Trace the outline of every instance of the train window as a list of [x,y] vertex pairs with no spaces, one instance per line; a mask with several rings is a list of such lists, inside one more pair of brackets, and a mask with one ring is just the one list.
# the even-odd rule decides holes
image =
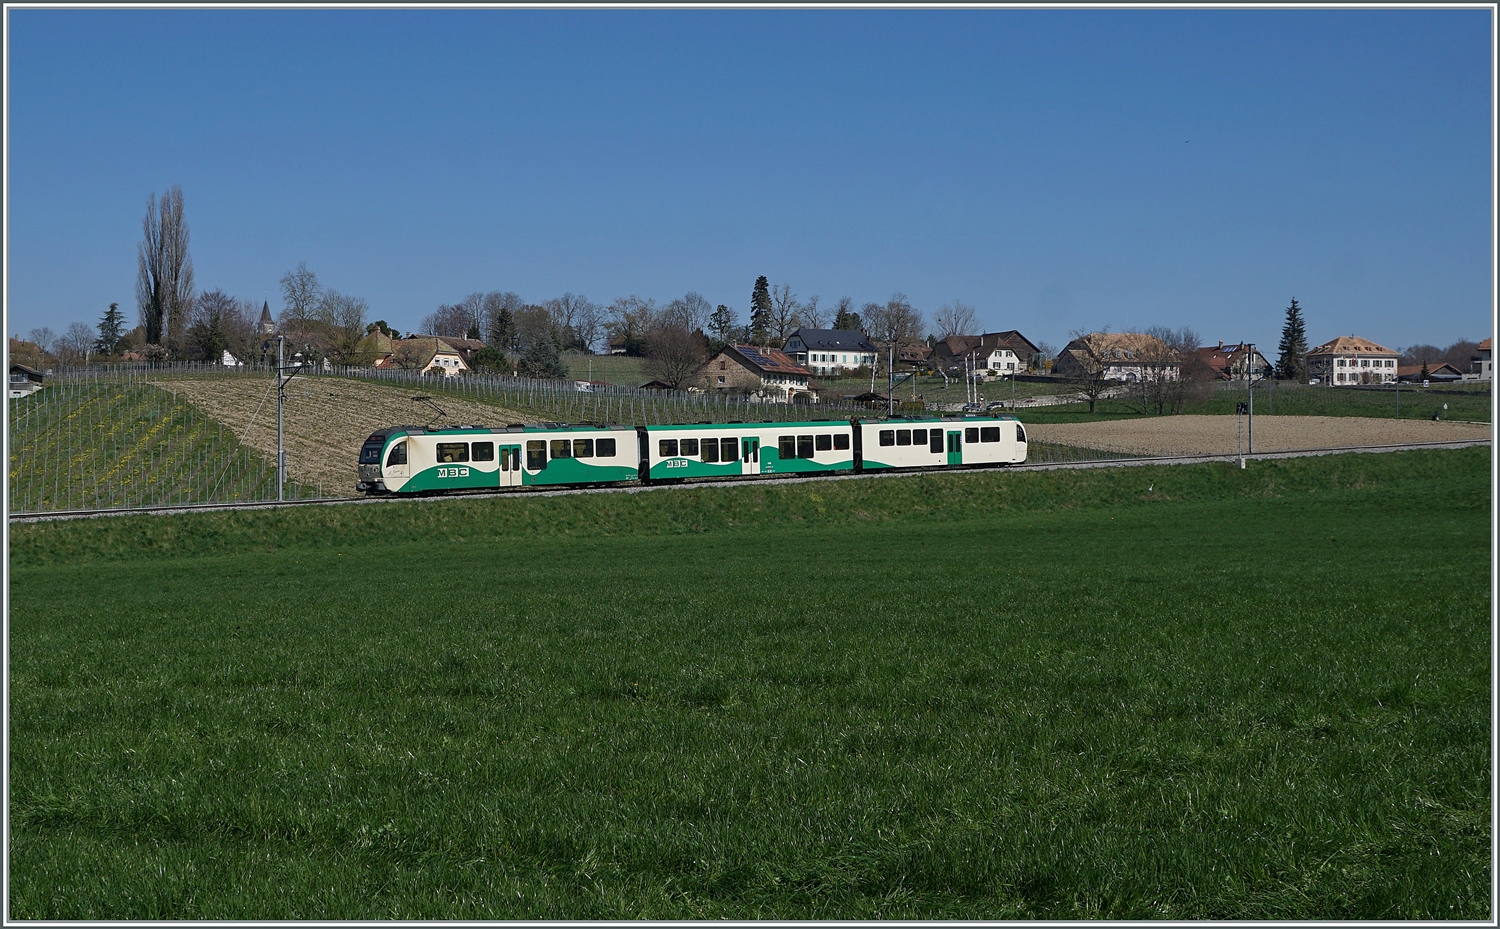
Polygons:
[[493,442],[476,442],[472,444],[472,461],[494,461],[495,446]]
[[526,469],[535,472],[545,470],[547,463],[546,442],[538,440],[527,442],[527,454]]
[[721,449],[720,453],[722,461],[731,462],[736,459],[736,439],[732,438],[725,438],[720,440]]
[[573,442],[573,457],[578,458],[590,458],[594,457],[594,439],[575,439]]
[[699,440],[694,438],[682,439],[680,443],[680,455],[687,457],[696,457],[699,453]]
[[502,448],[500,456],[499,465],[501,471],[510,471],[510,450]]
[[403,441],[393,446],[386,461],[386,465],[403,465],[407,464],[407,443]]
[[469,460],[469,448],[468,443],[438,443],[436,447],[436,455],[438,463],[445,463],[464,462]]
[[678,453],[678,441],[675,439],[661,439],[659,442],[659,457],[665,458],[672,457],[676,457]]
[[1025,432],[1021,424],[1019,423],[1015,423],[1016,437],[1017,442],[1025,443],[1027,441]]
[[779,436],[779,452],[781,460],[789,460],[796,457],[796,436]]
[[518,447],[512,449],[509,453],[511,460],[511,469],[517,471],[521,470],[520,455],[520,449]]
[[922,445],[927,444],[927,429],[914,429],[912,433],[912,443],[915,445]]
[[384,441],[377,436],[370,439],[362,446],[359,458],[359,464],[379,464]]
[[815,453],[814,448],[814,436],[810,435],[797,436],[797,457],[804,458],[813,458]]
[[833,436],[829,434],[816,435],[816,451],[826,451],[832,449],[832,442]]
[[929,449],[931,453],[943,453],[943,434],[941,429],[932,429],[930,432],[930,440]]
[[846,433],[840,433],[833,437],[834,448],[837,450],[848,450],[850,447],[850,436]]
[[912,444],[911,429],[898,429],[896,432],[896,444],[899,446],[907,446]]
[[965,443],[973,444],[979,442],[979,429],[976,427],[966,428],[964,438]]
[[893,430],[880,430],[878,441],[880,446],[893,446],[895,443],[895,434]]
[[985,443],[992,443],[1000,441],[1000,428],[997,426],[993,427],[983,427],[981,430],[981,441]]
[[701,456],[702,461],[706,463],[717,463],[719,460],[719,441],[715,439],[704,439],[701,445],[702,449]]
[[555,439],[551,441],[551,459],[569,458],[572,457],[571,441],[567,439]]
[[616,439],[612,438],[602,438],[597,440],[596,445],[596,453],[597,457],[615,457],[617,453],[616,450]]

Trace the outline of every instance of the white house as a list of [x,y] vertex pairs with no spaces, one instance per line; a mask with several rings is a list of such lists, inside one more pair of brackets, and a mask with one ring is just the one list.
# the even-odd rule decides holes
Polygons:
[[1334,386],[1346,386],[1394,383],[1397,379],[1399,353],[1364,338],[1351,335],[1337,337],[1310,350],[1306,356],[1308,374]]
[[796,364],[817,375],[833,375],[846,370],[872,365],[875,361],[876,348],[864,333],[856,331],[798,328],[790,334],[782,351]]

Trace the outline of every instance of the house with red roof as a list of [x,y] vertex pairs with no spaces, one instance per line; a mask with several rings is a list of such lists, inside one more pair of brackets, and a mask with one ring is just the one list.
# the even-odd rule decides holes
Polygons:
[[1394,383],[1397,377],[1398,352],[1358,336],[1351,335],[1337,337],[1310,350],[1306,356],[1308,375],[1333,386],[1349,386]]
[[1487,338],[1479,343],[1477,354],[1470,359],[1470,371],[1462,376],[1464,381],[1492,381],[1493,376],[1492,357],[1492,338]]
[[711,358],[697,371],[697,386],[710,391],[744,394],[772,402],[813,402],[816,398],[816,388],[810,383],[811,373],[778,349],[744,345],[729,345]]

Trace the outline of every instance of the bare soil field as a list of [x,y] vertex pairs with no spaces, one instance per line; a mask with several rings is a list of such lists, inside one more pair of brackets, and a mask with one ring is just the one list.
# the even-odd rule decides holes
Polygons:
[[[1062,444],[1107,449],[1146,455],[1235,454],[1239,450],[1236,417],[1220,415],[1179,415],[1126,420],[1065,424],[1027,424],[1028,438]],[[1259,452],[1311,450],[1331,448],[1466,440],[1490,438],[1491,428],[1486,424],[1344,417],[1260,416],[1254,420],[1254,451]]]
[[[298,482],[320,486],[326,496],[355,496],[357,454],[365,438],[378,429],[396,425],[426,424],[436,415],[428,406],[411,401],[421,388],[386,386],[332,378],[293,379],[288,385],[283,420],[290,478]],[[251,447],[274,463],[276,448],[276,398],[272,380],[216,377],[200,379],[162,379],[156,385],[190,402],[233,429]],[[441,396],[436,401],[447,414],[442,424],[472,423],[489,426],[528,421],[520,414],[495,405]]]

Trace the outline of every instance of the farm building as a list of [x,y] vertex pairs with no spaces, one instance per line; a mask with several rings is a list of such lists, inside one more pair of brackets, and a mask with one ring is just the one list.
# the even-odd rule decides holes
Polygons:
[[1253,380],[1263,380],[1270,376],[1272,367],[1263,354],[1246,343],[1228,344],[1220,341],[1217,347],[1203,347],[1196,351],[1197,358],[1221,380],[1245,380],[1247,365]]
[[[1403,382],[1420,382],[1425,380],[1435,382],[1451,382],[1461,380],[1464,373],[1451,364],[1444,362],[1426,365],[1397,365],[1397,380]],[[1425,367],[1426,377],[1422,376]]]
[[1310,350],[1306,356],[1308,374],[1334,386],[1351,386],[1361,384],[1384,384],[1396,381],[1399,353],[1364,338],[1350,335],[1337,337]]
[[1015,329],[1001,332],[985,333],[978,336],[951,335],[935,343],[932,349],[931,359],[934,366],[943,370],[962,368],[966,359],[970,359],[976,369],[1008,374],[1026,370],[1031,360],[1038,352],[1038,348]]
[[746,345],[735,345],[726,347],[698,369],[697,385],[708,390],[743,394],[772,402],[813,402],[816,398],[810,383],[811,374],[780,350]]
[[1054,367],[1054,373],[1064,377],[1077,378],[1090,378],[1102,375],[1104,380],[1129,382],[1166,380],[1173,381],[1180,377],[1180,361],[1176,353],[1160,339],[1143,333],[1092,333],[1069,342],[1059,354]]
[[1463,375],[1463,380],[1476,381],[1492,381],[1492,338],[1487,338],[1479,343],[1477,354],[1471,358],[1469,372]]

